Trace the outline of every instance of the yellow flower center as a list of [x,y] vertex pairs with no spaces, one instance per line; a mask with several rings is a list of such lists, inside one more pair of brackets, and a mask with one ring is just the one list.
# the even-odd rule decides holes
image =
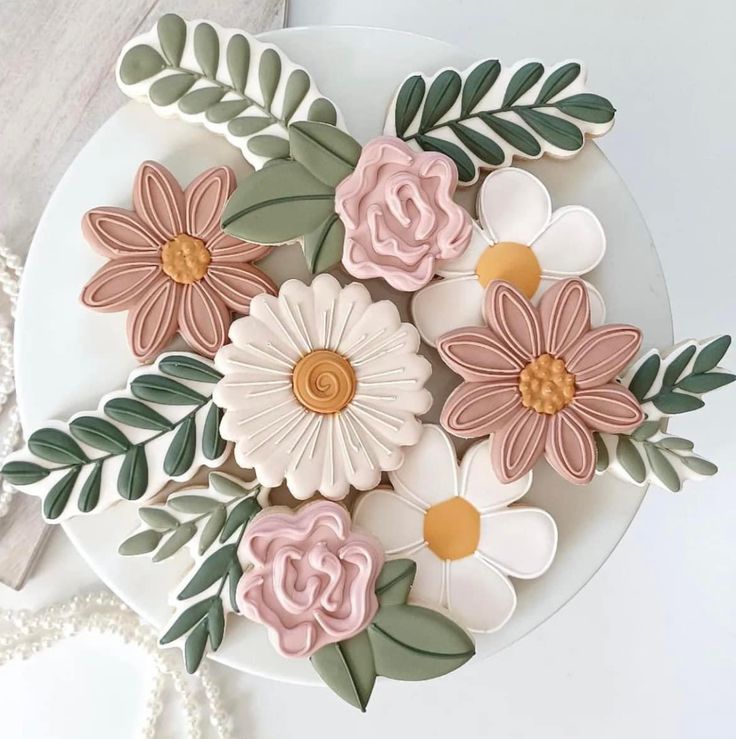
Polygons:
[[520,373],[519,386],[523,405],[540,413],[551,415],[561,410],[571,402],[575,393],[575,377],[567,371],[565,364],[562,360],[545,353],[541,355],[528,364]]
[[477,509],[465,499],[458,497],[453,497],[429,508],[425,514],[424,523],[424,539],[431,550],[442,560],[457,560],[471,555],[476,551],[480,537],[480,515]]
[[211,260],[211,255],[202,240],[183,233],[166,243],[161,249],[161,259],[163,271],[175,282],[183,284],[191,284],[201,279],[206,273]]
[[351,402],[355,394],[357,382],[353,367],[345,357],[331,350],[316,350],[307,354],[296,363],[292,376],[293,391],[300,404],[312,412],[323,414],[330,414],[339,412]]
[[518,288],[530,300],[537,290],[541,277],[541,268],[533,251],[529,246],[512,242],[501,242],[487,248],[481,256],[476,265],[476,274],[481,285],[485,287],[494,280],[504,280]]

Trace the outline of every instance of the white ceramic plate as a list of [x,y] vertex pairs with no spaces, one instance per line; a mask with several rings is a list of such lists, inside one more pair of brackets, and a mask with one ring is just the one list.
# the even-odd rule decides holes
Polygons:
[[[26,433],[49,418],[64,418],[76,411],[95,407],[100,395],[122,386],[135,363],[125,341],[125,314],[102,314],[83,308],[78,299],[79,290],[102,262],[83,240],[78,226],[84,211],[99,205],[128,205],[134,173],[142,159],[160,160],[185,182],[207,167],[224,162],[241,175],[247,171],[238,151],[221,138],[179,121],[159,119],[145,104],[129,103],[112,116],[95,134],[69,168],[49,202],[35,236],[23,280],[16,331],[16,364],[21,417]],[[662,273],[649,233],[625,185],[597,147],[590,143],[578,157],[564,162],[544,160],[527,165],[550,188],[555,206],[577,203],[591,207],[605,225],[609,252],[591,279],[605,296],[610,322],[634,322],[645,330],[645,347],[672,343],[670,310]],[[635,515],[645,492],[606,475],[584,488],[571,487],[541,464],[526,501],[543,507],[553,515],[559,527],[559,552],[553,567],[538,581],[517,581],[518,611],[502,631],[477,638],[479,656],[488,656],[528,633],[575,595],[609,556]],[[316,27],[264,33],[263,39],[279,44],[292,59],[310,69],[323,92],[338,103],[354,136],[364,142],[381,132],[385,111],[393,91],[407,74],[417,71],[431,73],[445,65],[467,66],[475,57],[441,42],[410,34],[377,29]],[[185,552],[157,566],[145,558],[119,558],[116,546],[135,528],[136,514],[132,505],[118,505],[100,515],[79,518],[64,525],[68,535],[104,582],[149,621],[161,627],[170,617],[167,595],[188,564]],[[214,658],[245,671],[288,681],[314,683],[318,681],[307,660],[285,660],[272,649],[261,626],[232,617],[224,645]],[[259,264],[279,282],[290,276],[309,280],[299,248],[283,247]],[[435,420],[446,394],[459,380],[437,366],[430,385],[436,402],[428,420]],[[408,300],[375,281],[369,287],[377,298],[389,293],[405,313]]]

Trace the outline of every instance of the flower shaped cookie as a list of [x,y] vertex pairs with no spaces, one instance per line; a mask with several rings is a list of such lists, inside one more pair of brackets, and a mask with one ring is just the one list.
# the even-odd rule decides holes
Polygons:
[[[493,280],[504,280],[511,283],[536,305],[544,293],[561,279],[586,274],[599,264],[605,252],[605,236],[600,222],[590,210],[579,206],[566,206],[552,212],[550,196],[542,183],[528,172],[515,168],[506,168],[490,173],[481,187],[478,199],[479,226],[474,226],[471,243],[460,257],[436,263],[436,272],[444,278],[426,286],[413,297],[411,314],[423,340],[434,346],[439,336],[448,331],[465,326],[483,326],[482,308],[484,288]],[[601,325],[605,319],[605,307],[600,292],[586,282],[590,300],[592,325]]]
[[577,278],[558,282],[544,294],[537,310],[519,290],[508,283],[496,281],[486,290],[483,311],[487,327],[466,327],[441,336],[436,345],[444,362],[466,381],[449,395],[441,415],[442,426],[457,437],[472,438],[493,434],[492,463],[497,476],[503,483],[521,479],[543,454],[555,471],[574,484],[586,484],[595,473],[596,447],[593,432],[628,433],[640,425],[644,417],[639,404],[631,392],[613,380],[636,355],[641,343],[640,330],[629,325],[607,325],[591,330],[589,298],[585,284]]
[[308,657],[325,645],[348,639],[361,631],[370,623],[378,608],[375,585],[384,557],[378,542],[368,536],[351,531],[350,516],[341,505],[327,501],[318,501],[304,506],[296,511],[285,509],[266,509],[248,526],[238,551],[241,561],[254,565],[242,577],[237,586],[236,597],[240,613],[265,625],[277,651],[287,657]]
[[235,174],[227,167],[216,167],[201,173],[184,191],[170,172],[158,163],[147,161],[140,166],[135,179],[132,211],[110,207],[96,208],[85,214],[82,223],[83,234],[92,247],[110,261],[99,270],[84,288],[81,298],[86,306],[104,312],[128,311],[128,340],[134,356],[143,362],[151,360],[164,349],[178,331],[192,348],[201,354],[210,357],[225,343],[232,312],[248,314],[252,297],[262,293],[276,294],[276,286],[263,272],[248,263],[267,254],[270,248],[241,241],[224,233],[220,228],[220,215],[235,186]]
[[242,467],[256,469],[259,480],[273,488],[285,479],[293,496],[304,500],[317,492],[335,500],[346,496],[351,485],[364,491],[377,485],[382,471],[396,469],[403,461],[402,447],[417,443],[422,427],[416,416],[428,411],[432,398],[424,386],[432,370],[427,360],[417,354],[419,337],[413,325],[402,323],[397,308],[387,300],[373,303],[366,288],[356,282],[343,288],[332,275],[320,275],[308,286],[294,279],[283,284],[277,297],[262,294],[252,301],[249,316],[234,322],[229,332],[232,343],[219,350],[214,362],[224,376],[215,389],[213,399],[225,411],[220,428],[222,437],[235,442],[235,458]]
[[389,558],[410,557],[417,561],[417,573],[410,597],[429,606],[447,609],[454,621],[473,631],[488,632],[497,630],[509,620],[516,606],[516,593],[508,576],[525,579],[536,578],[545,572],[553,560],[557,543],[557,528],[551,516],[538,508],[510,505],[523,496],[531,486],[531,472],[509,485],[500,484],[490,465],[489,439],[474,444],[458,466],[453,443],[439,427],[426,425],[419,444],[407,451],[404,466],[389,474],[393,490],[378,489],[360,496],[353,514],[354,524],[372,533],[380,540]]
[[363,149],[355,171],[339,184],[335,193],[335,208],[346,229],[342,264],[350,274],[359,278],[381,277],[398,290],[413,291],[427,284],[434,274],[436,260],[449,260],[460,256],[468,245],[472,230],[470,216],[452,199],[458,180],[457,167],[444,154],[417,152],[398,138],[380,137],[369,142]]

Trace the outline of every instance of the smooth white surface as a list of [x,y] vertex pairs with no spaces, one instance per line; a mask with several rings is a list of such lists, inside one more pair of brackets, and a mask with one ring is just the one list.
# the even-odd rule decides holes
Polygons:
[[[705,409],[673,424],[673,429],[696,437],[703,452],[721,463],[721,476],[676,496],[652,490],[623,542],[593,581],[560,613],[516,645],[451,677],[428,684],[380,686],[365,717],[338,703],[328,693],[249,677],[220,670],[221,683],[237,722],[237,737],[280,739],[302,736],[371,738],[399,736],[549,739],[694,739],[731,736],[736,720],[733,686],[736,681],[736,588],[736,497],[733,490],[736,464],[733,435],[724,433],[736,411],[736,393],[726,391],[710,399]],[[736,101],[732,78],[736,54],[732,37],[736,8],[730,0],[713,0],[696,8],[684,0],[623,0],[606,4],[565,0],[512,3],[495,0],[370,0],[292,0],[292,23],[357,23],[409,28],[465,45],[477,54],[496,54],[509,61],[533,53],[551,62],[573,54],[586,60],[599,90],[613,98],[620,112],[615,130],[600,142],[633,190],[657,241],[671,293],[678,337],[730,331],[736,323],[736,263],[733,250],[733,177],[736,155],[732,132]],[[80,640],[48,656],[0,670],[0,730],[10,739],[131,738],[146,675],[140,668],[133,677],[105,646],[105,659],[80,648]],[[31,607],[92,588],[97,581],[59,531],[26,589],[20,595],[0,588],[0,607]],[[90,685],[103,685],[85,708],[80,699]],[[693,268],[697,256],[698,284],[693,288]]]
[[[164,162],[185,183],[203,168],[224,161],[243,173],[238,151],[204,129],[173,119],[160,119],[144,104],[128,103],[101,128],[73,162],[50,201],[37,230],[26,267],[17,316],[16,364],[20,416],[26,435],[45,420],[67,410],[95,406],[100,394],[123,385],[133,362],[125,341],[125,315],[93,313],[79,303],[78,290],[101,260],[79,237],[78,224],[85,211],[102,202],[124,204],[139,161],[150,159]],[[648,345],[667,345],[672,341],[666,291],[647,228],[622,181],[593,144],[572,160],[540,160],[527,166],[544,181],[556,206],[579,202],[594,209],[608,233],[609,258],[589,277],[608,298],[609,321],[638,323]],[[560,530],[558,556],[544,579],[517,582],[518,605],[513,618],[501,631],[476,637],[478,658],[488,656],[518,640],[564,605],[592,576],[619,541],[639,507],[644,491],[610,476],[598,478],[583,490],[567,483],[540,464],[524,503],[541,507],[553,516]],[[467,65],[471,57],[442,43],[414,35],[355,28],[313,28],[271,32],[263,38],[276,40],[288,56],[310,69],[324,91],[343,109],[348,126],[363,142],[381,132],[381,115],[402,78],[415,70],[431,71],[448,64]],[[161,630],[170,617],[167,594],[177,588],[188,561],[184,552],[157,566],[145,558],[120,558],[117,545],[137,527],[134,506],[119,505],[93,516],[79,517],[64,524],[65,530],[105,583]],[[299,682],[320,682],[307,661],[282,659],[270,646],[264,629],[244,619],[232,618],[223,645],[213,658],[248,672]],[[304,261],[297,248],[276,250],[260,264],[278,283],[286,276],[304,276]],[[435,368],[429,386],[436,402],[424,420],[435,421],[445,398],[458,382],[431,350],[421,347]],[[351,89],[344,68],[362,72],[367,50],[380,50],[380,63],[374,63],[357,96]],[[389,297],[406,316],[407,295],[389,292],[380,280],[367,283],[374,299]],[[339,70],[321,50],[333,48],[342,62]],[[57,307],[52,321],[37,307],[47,302]],[[624,278],[636,299],[617,289]]]

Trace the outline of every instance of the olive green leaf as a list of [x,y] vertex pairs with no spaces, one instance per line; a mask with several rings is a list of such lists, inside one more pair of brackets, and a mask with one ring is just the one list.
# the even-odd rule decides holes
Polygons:
[[203,395],[190,387],[164,376],[153,374],[139,375],[132,381],[130,387],[132,394],[140,400],[157,403],[163,405],[199,405],[207,400]]
[[568,151],[576,151],[584,145],[584,137],[582,131],[574,124],[562,118],[532,109],[519,109],[518,114],[525,123],[553,146]]
[[157,23],[157,33],[160,45],[163,53],[170,65],[174,66],[178,66],[181,61],[186,41],[187,33],[186,24],[182,18],[175,14],[169,13],[162,16]]
[[164,459],[163,467],[166,474],[172,477],[177,477],[187,472],[192,467],[196,449],[196,429],[194,417],[190,414],[179,427],[173,437]]
[[154,49],[147,45],[136,45],[126,52],[122,60],[119,71],[121,80],[126,84],[132,85],[152,77],[166,69],[167,65],[163,57]]
[[82,513],[87,513],[95,509],[98,504],[101,490],[102,470],[103,461],[98,461],[92,467],[80,491],[78,502],[78,508]]
[[426,83],[421,75],[413,75],[406,79],[399,90],[394,113],[395,119],[395,127],[396,135],[401,137],[414,119],[423,101],[426,87]]
[[50,473],[49,469],[35,463],[26,461],[13,461],[5,463],[0,471],[3,476],[11,485],[20,486],[29,485],[40,481],[46,478]]
[[[226,64],[235,90],[243,95],[247,83],[250,64],[251,48],[248,40],[242,34],[235,34],[228,42],[226,53]],[[249,105],[251,101],[245,100],[246,104]]]
[[311,85],[310,78],[304,70],[298,69],[292,72],[289,77],[286,84],[282,109],[282,117],[284,122],[288,124],[299,106],[305,98]]
[[497,115],[484,113],[480,113],[478,117],[502,139],[510,145],[527,156],[534,157],[540,154],[541,147],[537,139],[524,128],[519,125]]
[[117,486],[118,494],[126,500],[137,500],[143,495],[148,485],[148,465],[145,450],[142,445],[136,445],[129,448],[124,457],[123,463],[118,476]]
[[332,125],[337,125],[337,112],[333,103],[325,98],[319,98],[311,104],[308,112],[307,119],[311,121],[326,123]]
[[58,481],[52,487],[44,499],[43,507],[44,515],[50,520],[58,518],[66,507],[77,479],[80,471],[80,467],[73,467]]
[[112,399],[105,404],[104,411],[107,416],[123,424],[137,428],[161,431],[166,431],[172,429],[174,424],[155,410],[136,399],[122,397]]
[[490,165],[496,166],[502,164],[505,156],[504,152],[501,148],[495,141],[472,128],[457,123],[450,124],[450,129],[467,149],[484,162]]
[[728,349],[731,343],[731,336],[724,335],[717,338],[702,348],[698,354],[693,366],[693,373],[700,374],[708,372],[716,368]]
[[131,536],[121,543],[118,549],[119,554],[125,556],[133,556],[150,553],[156,549],[163,537],[162,533],[154,530],[148,529],[139,532]]
[[546,103],[562,92],[580,76],[581,70],[580,64],[574,62],[570,62],[559,67],[548,76],[542,86],[535,102],[538,104]]
[[444,154],[452,159],[457,166],[459,179],[464,182],[468,182],[472,180],[476,172],[475,167],[470,159],[461,147],[451,142],[441,139],[424,135],[418,135],[416,138],[417,143],[426,151],[432,151]]
[[205,22],[201,22],[195,27],[194,34],[194,52],[196,60],[206,77],[210,79],[215,79],[218,70],[220,53],[219,38],[213,26]]
[[427,93],[419,125],[419,131],[424,132],[434,126],[451,108],[461,93],[462,83],[459,73],[451,68],[441,72],[431,84]]
[[659,354],[655,353],[647,357],[645,361],[640,365],[629,383],[629,389],[640,402],[643,401],[653,384],[659,372],[661,361]]
[[342,257],[345,235],[345,227],[337,214],[332,213],[318,228],[304,236],[304,252],[308,267],[313,274],[323,272],[329,269],[339,262]]
[[461,112],[461,117],[466,117],[471,114],[494,85],[501,71],[501,66],[498,60],[486,60],[478,64],[470,73],[465,81],[462,91]]
[[161,372],[176,378],[206,383],[216,383],[222,379],[222,374],[213,367],[191,356],[189,355],[169,355],[161,359],[158,366]]
[[165,76],[154,82],[150,89],[149,94],[151,100],[155,105],[164,106],[171,105],[179,100],[183,95],[189,91],[197,80],[197,78],[194,74],[184,73],[178,73]]
[[380,606],[386,606],[398,605],[406,603],[412,585],[416,574],[416,561],[409,559],[398,559],[387,562],[382,568],[376,583],[375,590]]
[[188,522],[177,527],[168,537],[156,552],[152,558],[153,562],[160,562],[172,556],[182,549],[197,533],[197,528],[194,523]]
[[507,86],[504,96],[502,105],[507,108],[511,106],[521,97],[533,87],[542,77],[544,73],[544,68],[542,64],[537,62],[529,62],[518,69],[513,75]]
[[328,124],[304,121],[292,124],[289,128],[289,136],[290,154],[293,159],[303,165],[313,176],[326,185],[334,188],[344,179],[353,172],[361,153],[361,145],[348,134]]
[[622,467],[635,483],[642,484],[646,478],[646,466],[637,448],[627,436],[620,436],[618,440],[616,451],[616,456]]
[[72,434],[76,439],[94,448],[114,454],[124,453],[130,447],[130,443],[126,436],[115,426],[104,419],[94,416],[79,416],[70,421],[69,427]]
[[570,117],[587,122],[599,124],[609,123],[614,117],[616,110],[608,100],[598,95],[587,93],[581,93],[555,102],[553,106]]
[[28,449],[36,456],[47,461],[63,464],[85,463],[89,460],[74,439],[68,434],[58,429],[52,428],[42,428],[32,433],[28,439]]
[[178,527],[180,523],[179,520],[167,511],[157,507],[142,507],[138,509],[138,514],[141,521],[152,529],[159,532],[164,532],[172,530]]
[[196,603],[186,609],[178,616],[170,627],[159,640],[160,644],[165,645],[170,643],[178,639],[188,632],[199,622],[206,616],[212,604],[218,597],[212,596]]
[[233,557],[237,556],[235,544],[229,544],[222,547],[206,558],[181,592],[176,596],[180,600],[185,600],[200,594],[215,583],[226,576]]
[[269,112],[281,75],[281,57],[277,51],[269,48],[264,51],[261,56],[258,69],[259,79],[264,108]]

